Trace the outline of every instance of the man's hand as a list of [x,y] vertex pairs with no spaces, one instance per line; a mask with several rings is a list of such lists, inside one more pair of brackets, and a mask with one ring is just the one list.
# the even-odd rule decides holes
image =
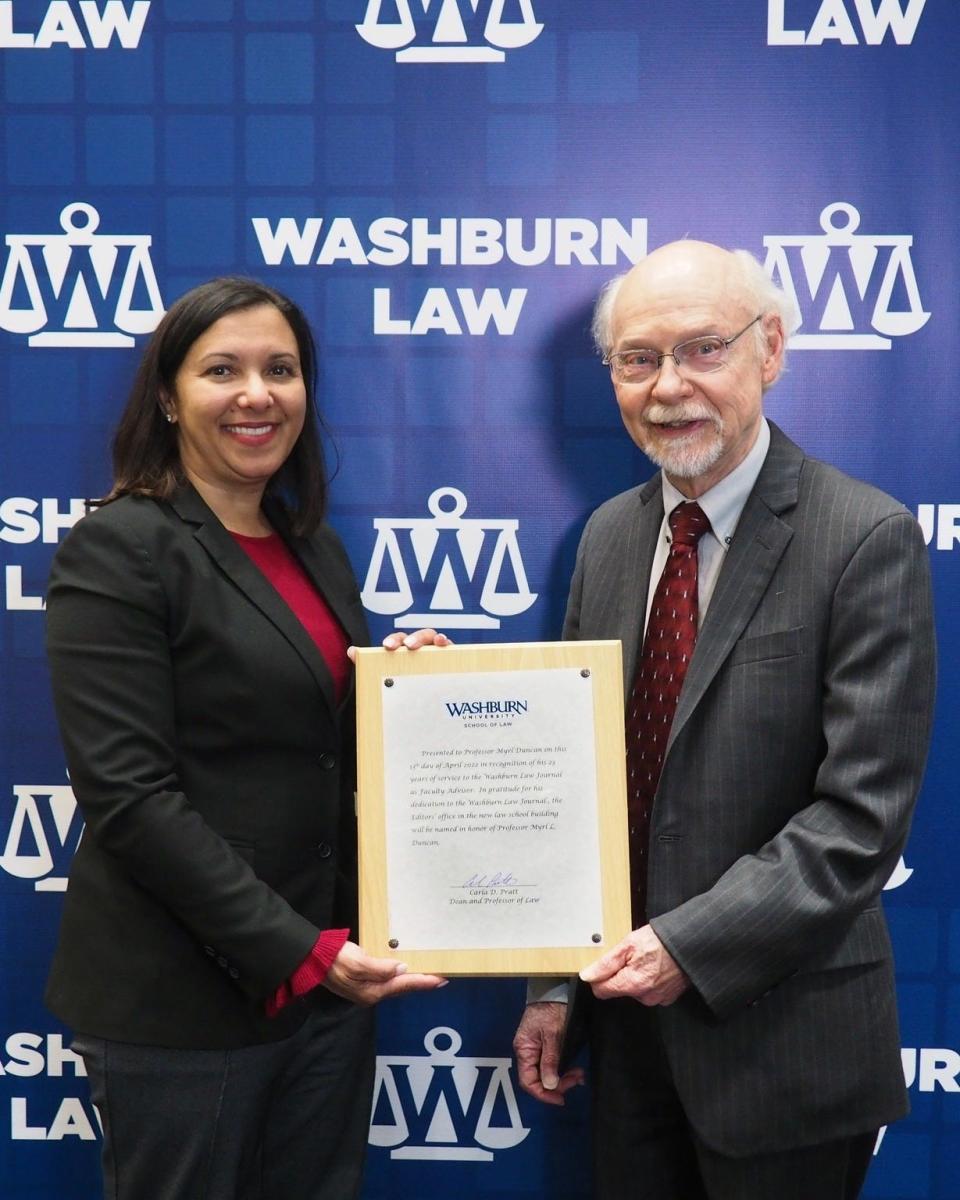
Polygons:
[[542,1102],[556,1106],[563,1106],[565,1093],[584,1081],[584,1071],[578,1067],[570,1069],[561,1077],[557,1077],[561,1039],[568,1006],[560,1002],[534,1002],[527,1005],[514,1038],[513,1047],[516,1058],[519,1083],[524,1091]]
[[581,971],[580,978],[590,985],[595,996],[599,999],[630,997],[647,1006],[670,1005],[689,987],[689,980],[667,951],[651,927],[647,925],[634,931],[605,955]]
[[406,965],[391,959],[374,958],[368,955],[355,943],[348,941],[338,953],[322,984],[336,994],[361,1006],[370,1006],[386,998],[418,990],[434,990],[448,982],[440,976],[407,972]]

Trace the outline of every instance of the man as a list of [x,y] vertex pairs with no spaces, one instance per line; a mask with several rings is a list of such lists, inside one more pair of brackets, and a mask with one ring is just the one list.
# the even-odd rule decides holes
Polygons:
[[[922,773],[931,719],[934,653],[927,555],[918,524],[897,501],[806,456],[762,413],[762,394],[781,373],[791,305],[749,255],[690,240],[661,247],[602,295],[594,326],[628,434],[663,472],[598,508],[583,531],[563,636],[622,639],[626,687],[634,932],[580,974],[592,990],[589,1019],[597,1196],[606,1200],[851,1200],[859,1194],[879,1127],[905,1113],[890,945],[879,897],[903,847]],[[582,1073],[557,1071],[565,1004],[538,1000],[527,1006],[514,1043],[521,1083],[531,1095],[556,1105]]]

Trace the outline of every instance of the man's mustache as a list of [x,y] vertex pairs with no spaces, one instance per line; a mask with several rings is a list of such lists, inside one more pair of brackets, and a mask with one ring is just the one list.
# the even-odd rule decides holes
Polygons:
[[645,412],[643,416],[645,423],[652,425],[664,425],[679,422],[690,422],[702,420],[710,422],[718,432],[722,432],[722,423],[717,413],[698,405],[685,404],[668,406],[661,404],[653,404]]

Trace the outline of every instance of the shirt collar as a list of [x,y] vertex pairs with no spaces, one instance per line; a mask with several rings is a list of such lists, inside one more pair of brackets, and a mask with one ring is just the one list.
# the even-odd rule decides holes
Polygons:
[[[756,440],[745,458],[737,467],[696,500],[710,522],[712,532],[722,546],[726,547],[732,538],[743,509],[760,473],[770,445],[770,427],[764,416]],[[676,506],[688,500],[669,480],[665,473],[661,473],[664,513],[669,515]]]

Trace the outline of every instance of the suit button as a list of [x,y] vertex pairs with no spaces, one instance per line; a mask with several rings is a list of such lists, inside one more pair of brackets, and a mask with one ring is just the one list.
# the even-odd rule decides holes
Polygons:
[[203,948],[204,951],[207,955],[212,957],[216,955],[216,952],[214,947],[210,945],[204,945]]
[[230,977],[235,980],[239,978],[240,974],[239,970],[235,967],[231,967],[228,972]]
[[217,964],[222,968],[226,968],[228,965],[228,960],[223,956],[218,956],[216,960]]
[[332,847],[328,844],[322,841],[317,847],[317,854],[319,858],[326,859],[330,857],[332,853]]
[[332,753],[325,753],[320,756],[319,763],[322,769],[327,770],[333,769],[337,763],[336,755]]

